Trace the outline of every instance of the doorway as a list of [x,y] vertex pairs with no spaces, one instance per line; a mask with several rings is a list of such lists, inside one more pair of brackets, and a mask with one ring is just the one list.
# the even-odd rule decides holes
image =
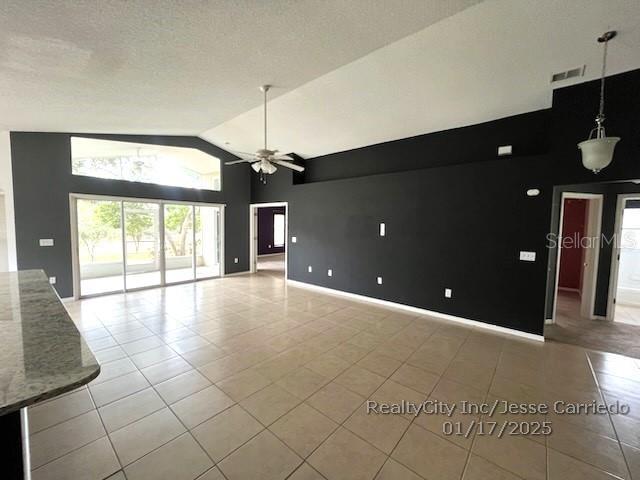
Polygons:
[[618,199],[618,206],[616,214],[616,239],[612,267],[609,313],[608,318],[616,324],[623,324],[640,326],[640,196],[626,195],[620,195]]
[[288,218],[288,206],[286,202],[253,204],[250,208],[250,264],[252,273],[261,273],[280,278],[286,278],[288,242],[287,234]]
[[552,323],[570,323],[582,319],[595,320],[594,311],[598,262],[599,258],[603,196],[599,194],[575,193],[564,192],[562,196],[555,289],[555,299]]
[[74,298],[129,291],[217,277],[224,271],[222,248],[223,244],[224,206],[220,205],[128,198],[96,196],[72,194],[70,198],[73,253]]

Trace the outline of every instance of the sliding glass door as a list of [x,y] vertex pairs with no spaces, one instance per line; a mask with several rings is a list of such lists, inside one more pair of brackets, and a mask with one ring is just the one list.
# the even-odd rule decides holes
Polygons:
[[220,222],[220,211],[219,207],[198,206],[194,206],[195,230],[195,271],[197,279],[212,277],[220,276],[220,238],[219,234]]
[[193,226],[193,205],[175,204],[164,204],[164,229],[165,243],[164,247],[166,262],[166,283],[172,283],[188,281],[194,279],[193,238],[194,233]]
[[159,218],[159,205],[155,203],[123,201],[123,205],[125,232],[125,256],[126,288],[133,289],[161,285],[161,280]]
[[222,271],[221,258],[221,244],[222,206],[144,200],[85,198],[78,196],[74,200],[76,227],[74,234],[77,246],[76,253],[76,286],[80,296],[119,292],[220,276]]
[[124,290],[124,269],[122,215],[121,202],[108,200],[77,199],[76,209],[77,227],[76,231],[77,245],[77,273],[80,278],[80,289],[82,295],[90,295],[122,291]]

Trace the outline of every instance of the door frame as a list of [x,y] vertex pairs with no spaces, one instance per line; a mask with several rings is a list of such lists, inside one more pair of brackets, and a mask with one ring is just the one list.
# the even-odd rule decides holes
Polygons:
[[264,203],[252,203],[249,207],[249,247],[249,270],[251,274],[255,274],[257,272],[258,230],[258,219],[257,217],[259,208],[285,206],[285,280],[288,279],[288,265],[289,243],[289,206],[288,202],[266,202]]
[[614,242],[612,252],[611,268],[610,269],[606,320],[610,321],[614,321],[615,317],[616,298],[619,269],[620,239],[622,231],[622,220],[623,214],[627,200],[640,199],[640,194],[636,193],[631,193],[627,194],[617,194],[614,234]]
[[[109,195],[87,194],[71,192],[69,196],[71,242],[72,252],[72,283],[74,300],[118,293],[123,293],[182,284],[223,277],[225,270],[225,210],[226,204],[162,199],[154,198],[132,197]],[[161,284],[152,286],[126,289],[126,262],[123,256],[123,275],[125,279],[125,288],[121,291],[101,293],[81,296],[81,282],[79,258],[79,246],[77,216],[77,199],[128,202],[139,202],[154,203],[159,205],[159,225],[162,230],[160,234],[160,250],[164,253],[164,204],[175,204],[195,206],[218,207],[220,212],[218,245],[220,272],[218,276],[202,278],[190,280],[178,282],[166,283],[165,261],[164,254],[160,257],[161,275]],[[123,255],[126,255],[124,232],[123,224]],[[123,202],[120,209],[124,209]]]
[[[561,197],[558,238],[561,242],[563,234],[564,204],[566,199],[584,199],[596,202],[595,225],[595,245],[591,248],[595,248],[594,259],[593,263],[594,267],[591,273],[591,278],[585,279],[589,284],[588,292],[589,294],[587,300],[581,299],[581,312],[583,303],[587,301],[589,315],[587,316],[591,319],[599,318],[594,313],[596,288],[600,249],[601,245],[600,242],[602,227],[602,218],[604,195],[599,194],[576,192],[562,192]],[[556,319],[560,266],[562,251],[560,243],[558,242],[555,274],[554,289],[553,293],[554,297],[551,323],[554,324]],[[587,214],[589,225],[592,219],[590,210]],[[584,292],[585,282],[583,282],[583,290]]]

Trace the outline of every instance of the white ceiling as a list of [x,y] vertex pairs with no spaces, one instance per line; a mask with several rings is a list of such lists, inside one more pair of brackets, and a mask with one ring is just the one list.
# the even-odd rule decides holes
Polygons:
[[0,130],[71,131],[75,132],[197,134],[222,123],[260,104],[259,84],[273,83],[275,97],[474,4],[480,0],[397,0],[393,1],[349,0],[134,0],[49,0],[45,1],[3,0],[0,4]]
[[[550,107],[551,101],[550,74],[587,64],[585,78],[556,83],[559,87],[599,77],[602,51],[594,39],[609,28],[616,28],[620,34],[610,45],[608,74],[640,67],[640,2],[633,0],[487,0],[315,79],[279,97],[270,103],[269,145],[284,152],[296,152],[306,158],[410,136],[477,123],[520,113]],[[204,132],[201,136],[229,150],[254,151],[262,142],[261,106]],[[594,97],[594,115],[598,102]]]
[[405,137],[476,123],[551,106],[551,73],[587,64],[586,77],[565,84],[597,78],[602,53],[594,38],[611,27],[621,32],[610,46],[609,74],[640,67],[640,3],[636,0],[375,0],[209,0],[50,0],[46,2],[0,1],[0,130],[64,131],[118,133],[195,134],[230,150],[253,151],[262,144],[261,94],[256,87],[267,82],[276,85],[270,93],[270,147],[311,157]]

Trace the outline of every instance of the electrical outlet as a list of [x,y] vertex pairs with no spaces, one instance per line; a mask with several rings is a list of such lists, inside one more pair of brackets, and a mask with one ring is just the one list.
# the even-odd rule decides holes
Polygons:
[[383,283],[383,278],[380,276],[378,276],[377,279],[377,283],[378,285],[382,285]]
[[238,257],[235,257],[234,259],[234,263],[237,263],[235,264],[239,263],[239,261]]
[[328,269],[327,274],[329,277],[332,277],[332,269]]
[[386,228],[385,223],[380,223],[379,228],[379,234],[382,238],[383,237],[386,235]]
[[452,289],[448,288],[445,288],[444,293],[445,298],[452,298]]
[[308,272],[311,273],[312,273],[312,266],[308,266]]
[[56,284],[56,277],[54,276],[50,277],[49,278],[49,283],[53,285]]
[[536,252],[528,251],[520,251],[519,257],[520,261],[535,262],[536,256]]
[[297,243],[297,238],[296,236],[292,236],[291,238],[291,242],[293,243]]

